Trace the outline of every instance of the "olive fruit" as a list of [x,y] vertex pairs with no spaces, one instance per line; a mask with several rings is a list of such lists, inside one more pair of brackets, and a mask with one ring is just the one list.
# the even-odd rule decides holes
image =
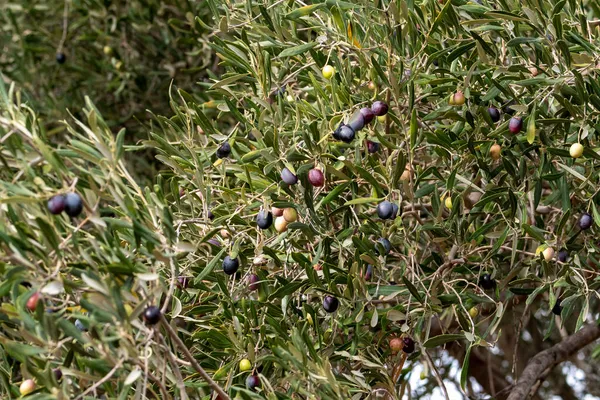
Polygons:
[[402,351],[405,353],[409,354],[415,351],[415,343],[413,339],[409,337],[405,337],[401,340],[403,341],[403,346]]
[[259,375],[251,374],[253,375],[249,375],[246,380],[246,386],[249,390],[253,390],[258,387],[260,386],[260,378],[257,376]]
[[391,339],[389,343],[390,349],[394,355],[395,354],[396,354],[404,348],[404,343],[402,339],[403,338],[395,337]]
[[285,208],[282,215],[286,222],[291,223],[296,221],[298,216],[297,213],[296,209],[295,209],[291,207],[287,207],[289,208]]
[[248,371],[252,369],[252,365],[249,359],[241,359],[239,363],[239,370],[243,372]]
[[465,104],[465,97],[462,91],[458,91],[452,95],[449,102],[451,106],[452,105],[460,106]]
[[543,250],[542,254],[546,262],[547,261],[551,261],[554,256],[555,251],[554,250],[552,247],[549,247],[544,250]]
[[444,203],[447,209],[448,208],[450,210],[452,209],[453,205],[451,196],[449,196],[445,198]]
[[480,277],[479,282],[479,286],[483,288],[484,290],[488,290],[493,289],[496,285],[496,281],[492,278],[490,274],[484,274]]
[[254,291],[258,289],[259,287],[259,283],[260,279],[258,275],[254,274],[250,274],[247,279],[248,284],[248,288],[252,291]]
[[261,229],[267,229],[272,225],[273,221],[273,217],[272,213],[264,210],[263,210],[258,213],[256,220],[257,226]]
[[36,385],[34,381],[31,379],[27,379],[22,382],[19,388],[20,393],[23,397],[31,393],[36,390]]
[[316,187],[320,187],[324,186],[325,182],[325,178],[323,172],[319,169],[314,168],[309,171],[308,176],[308,180],[311,184],[312,185]]
[[362,116],[364,119],[365,124],[367,124],[371,122],[374,119],[375,115],[372,109],[367,107],[366,107],[359,109],[359,112]]
[[566,262],[568,258],[569,254],[567,250],[565,249],[561,249],[558,253],[557,257],[558,261],[562,262]]
[[326,312],[331,313],[335,312],[338,309],[339,305],[339,300],[335,297],[328,295],[323,299],[323,307]]
[[[390,253],[391,249],[391,242],[386,238],[380,238],[377,243],[381,245],[382,248],[383,246],[384,251],[384,255],[388,255]],[[379,246],[376,246],[375,251],[376,249],[377,254],[379,254]]]
[[275,228],[277,232],[282,233],[286,231],[287,230],[288,222],[283,215],[275,219]]
[[239,261],[237,258],[233,258],[233,260],[230,256],[226,256],[224,259],[222,264],[223,270],[227,275],[232,275],[236,273],[239,267]]
[[487,111],[490,118],[494,123],[498,122],[500,119],[500,112],[496,107],[490,106]]
[[581,230],[585,230],[589,229],[592,225],[593,221],[592,216],[588,213],[583,213],[579,219],[578,223]]
[[579,158],[583,155],[584,147],[579,143],[575,143],[573,144],[572,144],[569,150],[569,152],[572,158]]
[[272,212],[273,216],[278,217],[283,215],[284,211],[284,209],[282,208],[272,207]]
[[347,125],[348,126],[356,132],[364,128],[364,127],[366,123],[364,116],[359,112],[354,115]]
[[231,146],[228,142],[224,142],[217,150],[217,157],[222,158],[228,157],[231,152]]
[[158,307],[154,306],[149,306],[144,310],[143,317],[145,322],[149,325],[154,325],[160,321],[161,313],[160,309]]
[[31,311],[34,312],[36,309],[38,302],[40,298],[40,293],[38,292],[34,292],[29,298],[26,303],[26,307]]
[[374,115],[378,116],[382,116],[386,114],[387,114],[389,108],[387,104],[385,102],[381,101],[376,101],[372,104],[371,109]]
[[53,371],[55,378],[58,381],[60,381],[63,375],[62,370],[59,368],[54,368]]
[[391,219],[394,213],[394,209],[393,204],[386,200],[381,202],[380,202],[377,207],[377,213],[379,217],[380,218],[385,220],[386,219]]
[[557,299],[555,304],[554,305],[552,309],[552,313],[556,315],[560,315],[562,311],[561,300],[559,299]]
[[368,140],[367,143],[367,149],[370,154],[375,153],[379,151],[380,147],[380,143]]
[[510,132],[514,134],[515,134],[519,133],[522,129],[523,125],[523,120],[519,117],[512,117],[509,122],[509,126],[508,127]]
[[471,317],[472,318],[476,318],[478,316],[479,312],[477,308],[475,307],[471,307],[468,312]]
[[332,78],[335,72],[334,68],[330,65],[325,65],[322,69],[322,73],[324,78],[329,80],[330,79]]
[[286,184],[291,185],[295,185],[298,181],[298,179],[296,175],[291,172],[288,168],[284,168],[281,173],[281,178]]
[[59,64],[64,64],[66,61],[66,55],[62,52],[60,52],[56,54],[56,62]]
[[397,204],[393,203],[392,206],[393,211],[392,214],[391,219],[395,219],[398,214],[400,210],[399,211],[399,206]]
[[501,155],[501,146],[497,144],[493,144],[490,148],[489,153],[490,153],[490,157],[494,160],[496,160],[500,159]]
[[336,140],[341,140],[340,135],[341,128],[345,125],[344,124],[343,122],[340,122],[339,126],[335,129],[332,135]]
[[47,207],[51,214],[57,215],[61,213],[65,208],[65,196],[63,195],[56,195],[49,199],[48,204],[47,202]]
[[71,217],[75,217],[82,213],[83,207],[83,203],[82,199],[80,195],[76,193],[68,193],[65,197],[65,203],[64,210],[67,215]]
[[370,281],[372,279],[373,271],[373,265],[369,264],[368,264],[366,268],[366,270],[364,274],[364,278],[366,281]]
[[338,137],[339,135],[339,140],[340,140],[346,143],[349,143],[353,141],[355,137],[355,132],[350,126],[346,125],[343,125],[339,130]]

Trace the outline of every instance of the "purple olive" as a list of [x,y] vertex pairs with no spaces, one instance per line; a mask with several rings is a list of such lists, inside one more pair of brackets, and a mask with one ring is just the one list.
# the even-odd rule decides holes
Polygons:
[[593,222],[592,216],[588,213],[583,213],[585,214],[582,214],[579,220],[579,226],[581,230],[586,230],[590,228],[592,226]]
[[365,107],[360,109],[360,113],[364,119],[365,124],[367,124],[371,122],[374,119],[375,115],[371,108]]
[[351,120],[349,121],[348,126],[354,130],[356,132],[364,128],[364,127],[366,123],[365,119],[361,113],[360,112],[355,114]]
[[509,131],[514,134],[515,134],[519,133],[522,129],[523,125],[523,120],[519,117],[512,117],[509,122]]
[[254,274],[250,274],[247,279],[248,284],[248,288],[252,291],[256,291],[259,287],[259,283],[260,279],[258,275]]
[[556,303],[555,304],[552,309],[552,313],[556,315],[561,315],[562,309],[563,309],[561,305],[561,299],[557,299]]
[[347,125],[345,125],[340,128],[339,135],[339,139],[344,142],[346,143],[350,143],[355,137],[355,132],[352,128]]
[[295,185],[298,181],[298,179],[296,175],[291,172],[288,168],[284,168],[281,173],[281,178],[286,184],[291,185]]
[[366,270],[364,274],[364,278],[366,281],[370,281],[372,279],[373,271],[373,265],[369,264],[368,266],[367,264]]
[[479,282],[479,286],[485,290],[490,290],[496,287],[496,281],[492,278],[490,274],[485,274],[480,277]]
[[75,217],[82,213],[83,207],[83,203],[82,199],[79,194],[75,193],[68,193],[65,197],[65,202],[64,209],[65,213],[71,217]]
[[311,184],[312,185],[316,187],[320,187],[324,186],[325,182],[325,178],[323,172],[319,169],[314,168],[309,171],[308,176],[308,180]]
[[216,153],[218,158],[223,159],[221,158],[225,158],[229,156],[231,152],[231,147],[229,143],[228,142],[224,142],[219,148]]
[[57,215],[61,213],[65,208],[65,196],[63,195],[56,195],[51,198],[47,203],[47,207],[51,214]]
[[500,112],[497,108],[492,106],[488,108],[488,115],[489,115],[491,120],[495,123],[499,121],[500,119]]
[[415,343],[413,339],[409,337],[404,337],[403,340],[403,352],[409,354],[415,351]]
[[394,209],[393,204],[386,200],[379,203],[377,207],[377,213],[380,219],[391,219],[394,213]]
[[149,306],[144,310],[143,317],[146,324],[150,325],[154,325],[159,322],[161,316],[161,312],[159,308],[155,306]]
[[370,154],[375,153],[379,151],[380,147],[380,143],[368,140],[367,143],[367,149]]
[[236,273],[239,267],[239,260],[236,258],[231,258],[229,255],[224,258],[223,264],[222,262],[223,271],[228,275],[232,275]]
[[371,108],[373,112],[376,116],[382,116],[388,113],[388,106],[385,102],[381,101],[376,101],[372,104]]
[[256,220],[257,224],[259,228],[264,230],[269,228],[272,225],[273,221],[273,217],[272,213],[264,210],[263,210],[258,213]]
[[323,307],[326,312],[331,313],[335,312],[338,309],[339,305],[339,300],[335,297],[328,295],[324,297],[323,303]]
[[246,386],[249,390],[253,390],[258,387],[260,386],[260,378],[257,376],[259,375],[251,374],[253,375],[249,375],[246,379]]
[[566,262],[568,258],[569,254],[567,250],[565,249],[561,249],[558,253],[557,257],[558,261],[562,262]]

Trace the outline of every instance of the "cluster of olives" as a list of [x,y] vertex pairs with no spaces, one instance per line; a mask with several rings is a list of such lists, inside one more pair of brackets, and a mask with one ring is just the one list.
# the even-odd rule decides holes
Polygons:
[[[361,108],[351,119],[348,124],[340,123],[337,129],[333,132],[333,136],[336,140],[340,140],[346,143],[349,143],[353,141],[357,132],[364,128],[365,125],[370,123],[376,116],[384,116],[388,111],[389,107],[384,101],[375,101],[370,108],[368,107]],[[372,149],[379,148],[372,144]],[[375,152],[370,150],[369,150],[371,152]]]
[[68,216],[72,217],[76,217],[82,212],[83,208],[83,203],[82,199],[80,195],[76,193],[69,193],[65,195],[58,195],[54,196],[47,202],[47,207],[51,214],[57,215],[64,211]]

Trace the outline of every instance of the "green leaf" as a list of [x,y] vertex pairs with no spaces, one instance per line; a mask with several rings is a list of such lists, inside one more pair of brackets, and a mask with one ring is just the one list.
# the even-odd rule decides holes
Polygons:
[[466,385],[469,374],[470,353],[472,349],[473,345],[469,345],[469,346],[466,351],[464,359],[462,366],[460,380],[460,385],[463,391],[465,390]]
[[210,274],[217,264],[221,259],[222,256],[226,253],[228,249],[225,246],[203,269],[195,278],[194,281],[197,285],[198,284],[209,274]]
[[371,197],[367,198],[359,198],[348,201],[344,204],[346,206],[351,205],[362,204],[378,202],[379,202],[385,199],[383,198],[378,198]]
[[533,110],[530,115],[529,118],[527,129],[527,134],[526,138],[529,144],[531,144],[534,142],[536,133],[535,119],[536,117],[536,107],[534,104]]
[[410,125],[410,145],[413,151],[416,145],[416,144],[418,128],[417,115],[416,108],[413,108],[411,116]]
[[315,11],[325,6],[325,4],[323,3],[319,3],[317,4],[307,5],[294,10],[287,14],[285,16],[286,19],[298,19],[298,18],[312,14]]
[[379,64],[375,58],[375,56],[371,56],[371,62],[373,66],[374,69],[379,76],[382,81],[388,86],[390,86],[389,80]]
[[464,334],[445,334],[437,336],[428,339],[424,344],[423,342],[423,347],[428,348],[434,348],[449,342],[457,341],[465,339]]
[[420,294],[414,285],[404,276],[402,276],[402,280],[405,285],[411,294],[421,303],[423,303],[423,300]]
[[41,354],[46,353],[46,350],[40,347],[30,345],[18,342],[12,341],[8,341],[4,339],[2,343],[7,353],[15,359],[25,364],[27,358],[36,356]]
[[315,42],[310,42],[300,45],[298,45],[284,50],[277,56],[280,58],[292,57],[298,55],[302,54],[308,51],[314,47],[315,47],[317,43]]

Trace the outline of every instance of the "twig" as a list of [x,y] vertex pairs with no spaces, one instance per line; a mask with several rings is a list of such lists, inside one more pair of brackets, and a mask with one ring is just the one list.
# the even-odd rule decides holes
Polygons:
[[222,400],[230,400],[230,398],[224,391],[206,372],[198,363],[186,346],[177,335],[166,319],[164,315],[161,315],[161,322],[167,331],[170,337],[176,344],[184,354],[193,367],[201,376],[213,389],[220,396]]
[[100,386],[103,384],[113,376],[122,365],[123,364],[123,360],[119,360],[119,362],[114,366],[112,370],[101,379],[88,388],[88,389],[79,395],[75,400],[77,400],[81,399],[88,393],[95,390]]
[[65,0],[64,2],[63,21],[63,30],[61,40],[58,47],[57,52],[61,52],[63,48],[66,39],[68,27],[68,4],[69,0]]
[[526,317],[529,310],[529,304],[527,304],[523,312],[523,314],[519,321],[517,328],[515,344],[514,348],[513,353],[512,372],[516,379],[517,375],[518,377],[518,373],[516,370],[517,366],[518,350],[519,340],[524,324],[524,320]]
[[188,398],[183,379],[181,372],[173,355],[165,341],[163,336],[159,332],[158,334],[159,338],[163,343],[165,347],[165,352],[170,362],[174,375],[175,375],[176,383],[179,389],[182,400],[187,400]]
[[[150,372],[149,371],[145,371],[146,376],[158,386],[160,391],[163,398],[162,400],[165,400],[172,399],[162,382],[155,376]],[[129,361],[132,361],[143,369],[144,369],[144,365],[141,361],[133,359]]]
[[434,376],[445,397],[446,400],[449,400],[448,392],[436,366],[427,351],[422,352],[426,357],[427,361],[431,367],[434,373]]

